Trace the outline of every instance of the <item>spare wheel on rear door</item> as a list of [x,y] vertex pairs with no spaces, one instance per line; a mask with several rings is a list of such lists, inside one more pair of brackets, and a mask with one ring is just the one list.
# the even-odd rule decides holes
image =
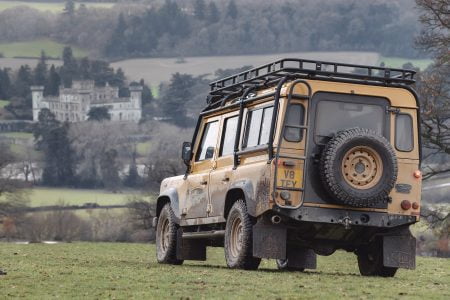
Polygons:
[[320,177],[325,188],[332,197],[337,203],[354,207],[372,207],[388,199],[390,193],[396,182],[398,169],[396,155],[389,141],[372,130],[360,128],[351,128],[337,133],[326,145],[322,153],[320,164]]

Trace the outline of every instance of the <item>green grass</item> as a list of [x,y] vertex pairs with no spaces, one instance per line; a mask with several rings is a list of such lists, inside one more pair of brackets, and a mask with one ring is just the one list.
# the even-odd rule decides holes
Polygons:
[[138,143],[136,149],[139,156],[143,157],[147,157],[151,150],[152,146],[151,142],[140,142],[142,143]]
[[[65,45],[53,41],[49,39],[38,39],[38,40],[22,42],[8,43],[0,44],[0,53],[3,53],[4,57],[8,58],[19,57],[40,57],[41,51],[45,51],[46,55],[53,58],[61,57],[63,49]],[[87,52],[81,49],[76,47],[72,47],[73,52],[76,57],[83,57],[87,55]]]
[[152,96],[155,98],[159,98],[159,86],[157,85],[153,85],[149,88],[151,88]]
[[0,109],[3,108],[9,104],[9,101],[4,100],[0,100]]
[[[60,2],[56,3],[52,2],[38,2],[16,1],[0,1],[0,11],[11,8],[19,6],[28,6],[28,7],[43,11],[49,11],[55,13],[62,13],[66,2]],[[106,8],[111,8],[115,3],[84,3],[87,7]],[[76,3],[77,9],[81,3]]]
[[258,271],[231,270],[226,268],[222,248],[209,248],[207,262],[186,262],[181,266],[161,265],[156,263],[154,245],[143,244],[103,243],[76,243],[51,245],[39,244],[19,245],[2,243],[0,247],[1,268],[8,274],[0,277],[0,294],[5,298],[20,297],[38,299],[60,298],[67,299],[127,299],[131,298],[144,299],[301,299],[450,299],[450,259],[418,258],[416,271],[400,270],[394,278],[373,278],[360,276],[356,264],[356,257],[352,254],[339,252],[329,257],[319,257],[317,270],[303,272],[281,272],[275,269],[274,260],[263,260]]
[[43,153],[35,150],[33,147],[28,146],[20,144],[10,144],[10,150],[20,158],[21,157],[27,158],[29,154],[34,162],[35,160],[40,161],[43,157]]
[[85,203],[96,203],[100,205],[114,205],[125,204],[128,198],[133,195],[131,192],[115,193],[102,190],[80,189],[52,188],[34,188],[29,190],[30,206],[34,207],[41,206],[55,205],[62,202],[68,205],[81,205]]
[[402,66],[406,63],[410,62],[411,63],[416,67],[420,68],[420,70],[424,70],[432,63],[432,59],[413,59],[394,57],[380,57],[379,62],[380,65],[383,61],[384,62],[386,67],[397,68],[402,68]]
[[3,132],[5,133],[0,133],[1,136],[9,137],[13,138],[28,139],[33,139],[34,137],[32,133],[22,132]]

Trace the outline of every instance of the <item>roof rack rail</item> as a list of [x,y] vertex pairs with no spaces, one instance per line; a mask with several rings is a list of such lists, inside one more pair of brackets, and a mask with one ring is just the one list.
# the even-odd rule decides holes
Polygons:
[[[407,85],[415,83],[414,76],[416,72],[413,70],[390,68],[351,64],[291,58],[286,58],[221,79],[210,83],[210,96],[215,99],[242,91],[245,87],[257,85],[268,85],[286,76],[302,78],[331,79],[341,80],[345,79],[368,84],[373,83],[380,83],[388,85],[393,84],[405,84]],[[217,101],[212,101],[209,105],[213,104]]]

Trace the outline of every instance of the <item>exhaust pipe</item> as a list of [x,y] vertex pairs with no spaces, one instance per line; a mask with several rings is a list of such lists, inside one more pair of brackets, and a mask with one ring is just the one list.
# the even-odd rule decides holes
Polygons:
[[281,217],[279,215],[275,215],[271,217],[271,220],[272,224],[276,224],[275,225],[280,223],[281,221]]

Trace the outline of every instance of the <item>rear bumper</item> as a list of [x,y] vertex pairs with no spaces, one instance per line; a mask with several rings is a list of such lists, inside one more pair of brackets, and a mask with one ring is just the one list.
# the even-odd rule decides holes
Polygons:
[[382,228],[393,228],[409,224],[413,224],[418,221],[416,216],[390,214],[382,212],[360,211],[328,208],[314,207],[308,207],[304,206],[297,209],[289,209],[277,207],[273,209],[274,213],[278,214],[283,217],[295,221],[334,224],[341,224],[347,227],[356,226],[362,226]]

